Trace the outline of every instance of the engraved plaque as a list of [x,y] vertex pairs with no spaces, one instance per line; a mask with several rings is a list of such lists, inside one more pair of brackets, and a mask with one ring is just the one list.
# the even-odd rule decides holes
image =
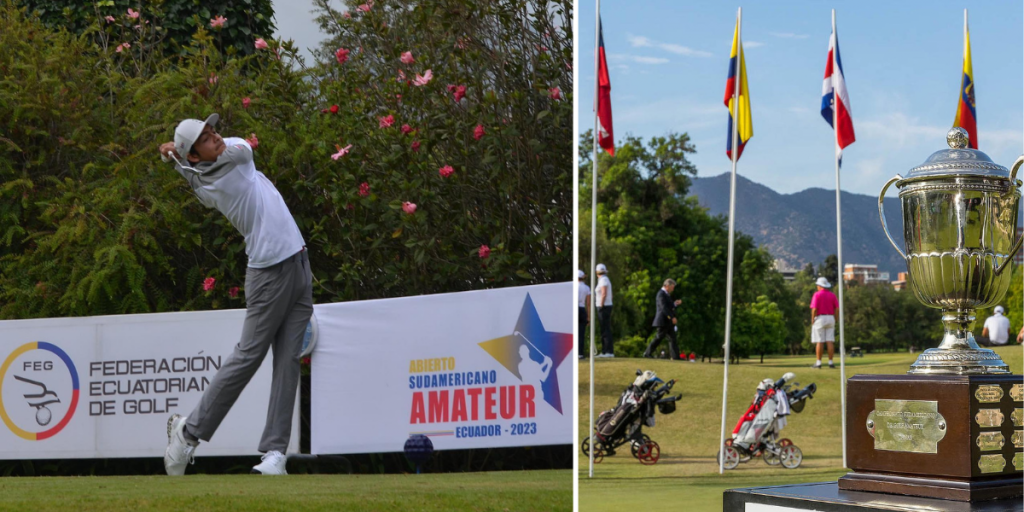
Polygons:
[[985,428],[997,427],[1001,426],[1004,421],[1005,417],[999,409],[980,409],[976,416],[976,421],[980,427]]
[[1014,426],[1020,426],[1024,425],[1024,409],[1018,408],[1011,414],[1012,423],[1013,421]]
[[1002,389],[999,385],[980,385],[975,392],[975,397],[979,403],[998,403],[1002,397],[1004,393]]
[[942,415],[937,412],[937,401],[875,399],[875,410],[868,414],[867,428],[875,440],[874,447],[877,450],[920,453],[937,453],[937,444],[946,434],[946,422]]
[[1014,454],[1013,463],[1015,470],[1020,471],[1024,470],[1024,453],[1018,452]]
[[1024,431],[1020,430],[1014,431],[1011,441],[1015,448],[1024,448]]
[[981,451],[992,451],[1001,449],[1005,443],[1004,435],[1000,432],[983,432],[979,434],[976,442]]
[[977,465],[982,473],[994,473],[1001,472],[1005,466],[1006,461],[1001,454],[991,454],[989,455],[981,455]]
[[1020,383],[1012,385],[1010,392],[1010,395],[1013,401],[1019,402],[1024,401],[1024,384],[1018,384]]

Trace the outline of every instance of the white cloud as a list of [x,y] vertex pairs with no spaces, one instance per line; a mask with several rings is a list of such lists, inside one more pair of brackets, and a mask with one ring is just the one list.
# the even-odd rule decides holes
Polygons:
[[609,54],[609,58],[615,61],[626,61],[644,64],[662,64],[670,62],[669,59],[657,57],[623,54]]
[[709,52],[698,50],[682,45],[670,43],[663,43],[652,40],[646,37],[627,34],[627,39],[632,46],[636,48],[645,47],[655,47],[668,52],[680,55],[698,57],[710,57],[713,55]]
[[756,41],[744,41],[743,44],[744,48],[748,49],[752,48],[756,48],[765,46],[765,43]]
[[809,37],[809,35],[805,34],[786,33],[774,32],[768,33],[775,37],[789,39],[805,39]]

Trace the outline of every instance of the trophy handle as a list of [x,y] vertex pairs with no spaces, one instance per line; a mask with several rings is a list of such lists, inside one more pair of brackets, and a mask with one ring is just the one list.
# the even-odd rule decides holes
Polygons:
[[[1021,248],[1024,237],[1018,237],[1007,257],[1005,261],[996,268],[995,273],[997,276],[1005,269],[1013,259],[1016,254]],[[1011,169],[1009,189],[1015,188],[1016,178],[1018,171],[1024,162],[1024,154],[1016,160]]]
[[[902,177],[897,174],[886,183],[880,192],[878,204],[878,209],[882,226],[887,238],[900,255],[906,260],[907,256],[894,240],[887,228],[886,220],[884,214],[884,207],[883,203],[886,191],[894,183],[902,179]],[[1024,156],[1019,162],[1024,163]],[[1015,169],[1020,166],[1018,164]],[[1018,240],[1018,247],[1020,244]]]

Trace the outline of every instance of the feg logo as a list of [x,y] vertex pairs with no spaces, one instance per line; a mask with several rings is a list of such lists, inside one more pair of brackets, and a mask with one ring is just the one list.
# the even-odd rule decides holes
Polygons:
[[21,438],[32,441],[44,440],[57,434],[68,424],[75,412],[80,395],[78,373],[70,357],[60,348],[50,343],[38,341],[22,345],[9,354],[0,367],[0,418],[9,430]]
[[527,294],[517,323],[511,335],[479,343],[480,346],[525,384],[530,384],[542,390],[544,400],[561,414],[563,412],[557,375],[557,369],[572,349],[573,337],[571,333],[562,333],[546,331],[530,296]]

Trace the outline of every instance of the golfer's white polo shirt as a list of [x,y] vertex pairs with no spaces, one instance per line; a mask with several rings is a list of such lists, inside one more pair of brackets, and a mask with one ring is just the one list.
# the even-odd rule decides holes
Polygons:
[[243,138],[224,138],[227,147],[216,162],[202,162],[195,167],[205,172],[201,177],[178,168],[181,174],[188,180],[199,199],[205,206],[218,209],[245,238],[246,253],[249,258],[248,268],[266,268],[278,263],[300,251],[305,244],[300,232],[281,195],[267,177],[254,166],[251,147]]

